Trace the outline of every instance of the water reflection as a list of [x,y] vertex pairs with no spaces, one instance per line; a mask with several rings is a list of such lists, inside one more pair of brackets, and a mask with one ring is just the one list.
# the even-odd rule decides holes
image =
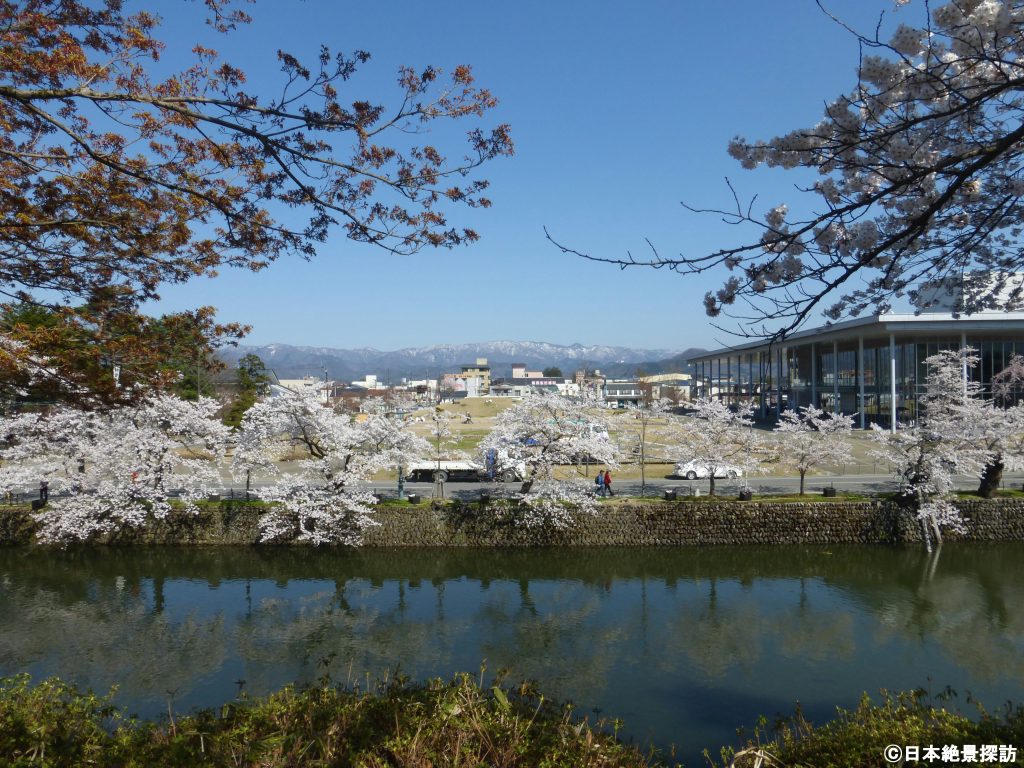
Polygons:
[[936,559],[916,549],[814,547],[705,549],[476,551],[424,550],[352,552],[232,549],[91,550],[56,553],[0,549],[0,673],[55,674],[102,690],[117,682],[120,702],[148,717],[166,710],[168,699],[178,710],[219,703],[234,696],[241,679],[249,692],[262,693],[292,681],[308,682],[328,670],[336,680],[397,669],[413,677],[448,676],[459,670],[509,668],[511,679],[536,679],[547,693],[626,718],[628,733],[640,740],[682,744],[685,756],[730,740],[737,725],[752,723],[758,715],[790,711],[798,699],[811,717],[827,717],[836,703],[852,705],[863,690],[951,685],[995,704],[1009,698],[1020,699],[1024,677],[1024,548],[1018,545],[947,545]]

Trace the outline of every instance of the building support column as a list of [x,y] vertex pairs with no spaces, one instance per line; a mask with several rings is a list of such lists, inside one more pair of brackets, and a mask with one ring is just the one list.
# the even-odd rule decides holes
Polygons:
[[782,407],[782,350],[779,346],[776,350],[776,421],[781,417]]
[[963,353],[967,348],[966,333],[961,333],[961,341],[960,346],[962,362],[962,369],[961,373],[962,377],[962,395],[966,400],[967,395],[968,377],[968,368],[966,358]]
[[811,346],[811,404],[816,408],[820,407],[817,399],[817,367],[816,344],[812,341]]
[[729,390],[729,396],[727,401],[728,405],[734,403],[734,385],[732,373],[732,360],[731,355],[727,355],[726,359],[727,373],[726,373]]
[[839,392],[838,375],[839,371],[838,362],[838,342],[834,339],[833,344],[833,398],[832,413],[835,414],[841,413],[839,397]]
[[864,342],[863,337],[861,334],[858,338],[858,369],[859,407],[859,413],[860,427],[863,431],[866,427],[865,400],[865,377],[864,354]]
[[743,381],[743,369],[748,367],[743,366],[743,354],[741,351],[736,359],[739,361],[739,397],[740,401],[744,400],[743,394],[745,391],[745,385]]
[[751,366],[751,354],[749,351],[746,355],[746,364],[741,368],[746,371],[746,382],[743,386],[746,395],[745,400],[749,407],[754,401],[754,372]]
[[767,415],[767,386],[766,367],[764,361],[764,357],[767,353],[770,366],[770,347],[768,353],[758,351],[759,401],[760,399],[760,415],[761,419],[766,419]]
[[897,390],[896,385],[896,353],[895,336],[891,332],[889,337],[890,365],[890,414],[891,426],[890,431],[896,433],[896,421],[897,409],[896,394]]

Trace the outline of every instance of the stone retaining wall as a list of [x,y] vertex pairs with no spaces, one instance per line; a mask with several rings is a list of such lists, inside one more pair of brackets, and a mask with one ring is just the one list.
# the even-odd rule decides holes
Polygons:
[[[435,511],[427,507],[389,509],[380,519],[382,524],[366,532],[364,545],[376,547],[424,546],[696,546],[742,544],[815,544],[866,543],[883,544],[921,541],[921,527],[912,514],[889,502],[739,502],[733,501],[671,502],[651,501],[599,507],[598,515],[577,514],[567,529],[527,529],[506,523],[482,504],[467,504]],[[957,538],[968,540],[1024,540],[1024,503],[1015,500],[969,501],[962,506],[968,521],[968,535]]]
[[[381,524],[367,531],[363,542],[366,547],[477,546],[696,546],[742,544],[823,544],[862,543],[885,544],[920,541],[922,529],[910,513],[889,502],[872,501],[752,502],[717,500],[670,502],[653,500],[599,506],[597,515],[577,514],[568,528],[525,528],[513,522],[514,512],[504,503],[450,502],[435,510],[429,505],[383,505],[376,514]],[[181,515],[153,523],[144,530],[121,533],[99,543],[149,545],[249,545],[258,543],[260,506],[234,501],[208,504],[199,516]],[[1024,541],[1024,499],[983,500],[963,500],[959,505],[967,522],[968,534],[948,538],[981,541]],[[25,508],[0,510],[0,545],[32,543],[36,526]]]

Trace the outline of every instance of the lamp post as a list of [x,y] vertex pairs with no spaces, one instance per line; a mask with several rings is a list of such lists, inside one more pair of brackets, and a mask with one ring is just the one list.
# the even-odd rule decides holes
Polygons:
[[[397,492],[397,497],[400,501],[405,498],[405,484],[404,467],[402,461],[400,460],[398,465]],[[395,414],[400,424],[404,424],[404,410],[398,409]]]

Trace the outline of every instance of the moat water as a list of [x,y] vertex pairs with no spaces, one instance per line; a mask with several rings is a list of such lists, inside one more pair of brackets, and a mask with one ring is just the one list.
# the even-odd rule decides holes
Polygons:
[[863,693],[924,687],[938,694],[948,686],[960,693],[954,703],[969,711],[968,692],[992,709],[1024,698],[1024,544],[968,545],[946,545],[936,558],[917,548],[847,547],[746,547],[691,549],[617,549],[316,551],[304,549],[166,548],[53,552],[0,548],[0,676],[29,671],[35,678],[55,675],[102,692],[117,684],[116,702],[145,718],[221,704],[239,693],[263,694],[291,682],[312,682],[326,672],[339,681],[399,671],[417,680],[468,672],[507,670],[506,681],[533,680],[548,697],[573,701],[580,712],[622,718],[626,738],[663,747],[674,744],[688,765],[701,765],[700,750],[736,741],[736,727],[753,725],[760,715],[792,714],[797,702],[812,720],[830,718],[836,705],[854,706]]

